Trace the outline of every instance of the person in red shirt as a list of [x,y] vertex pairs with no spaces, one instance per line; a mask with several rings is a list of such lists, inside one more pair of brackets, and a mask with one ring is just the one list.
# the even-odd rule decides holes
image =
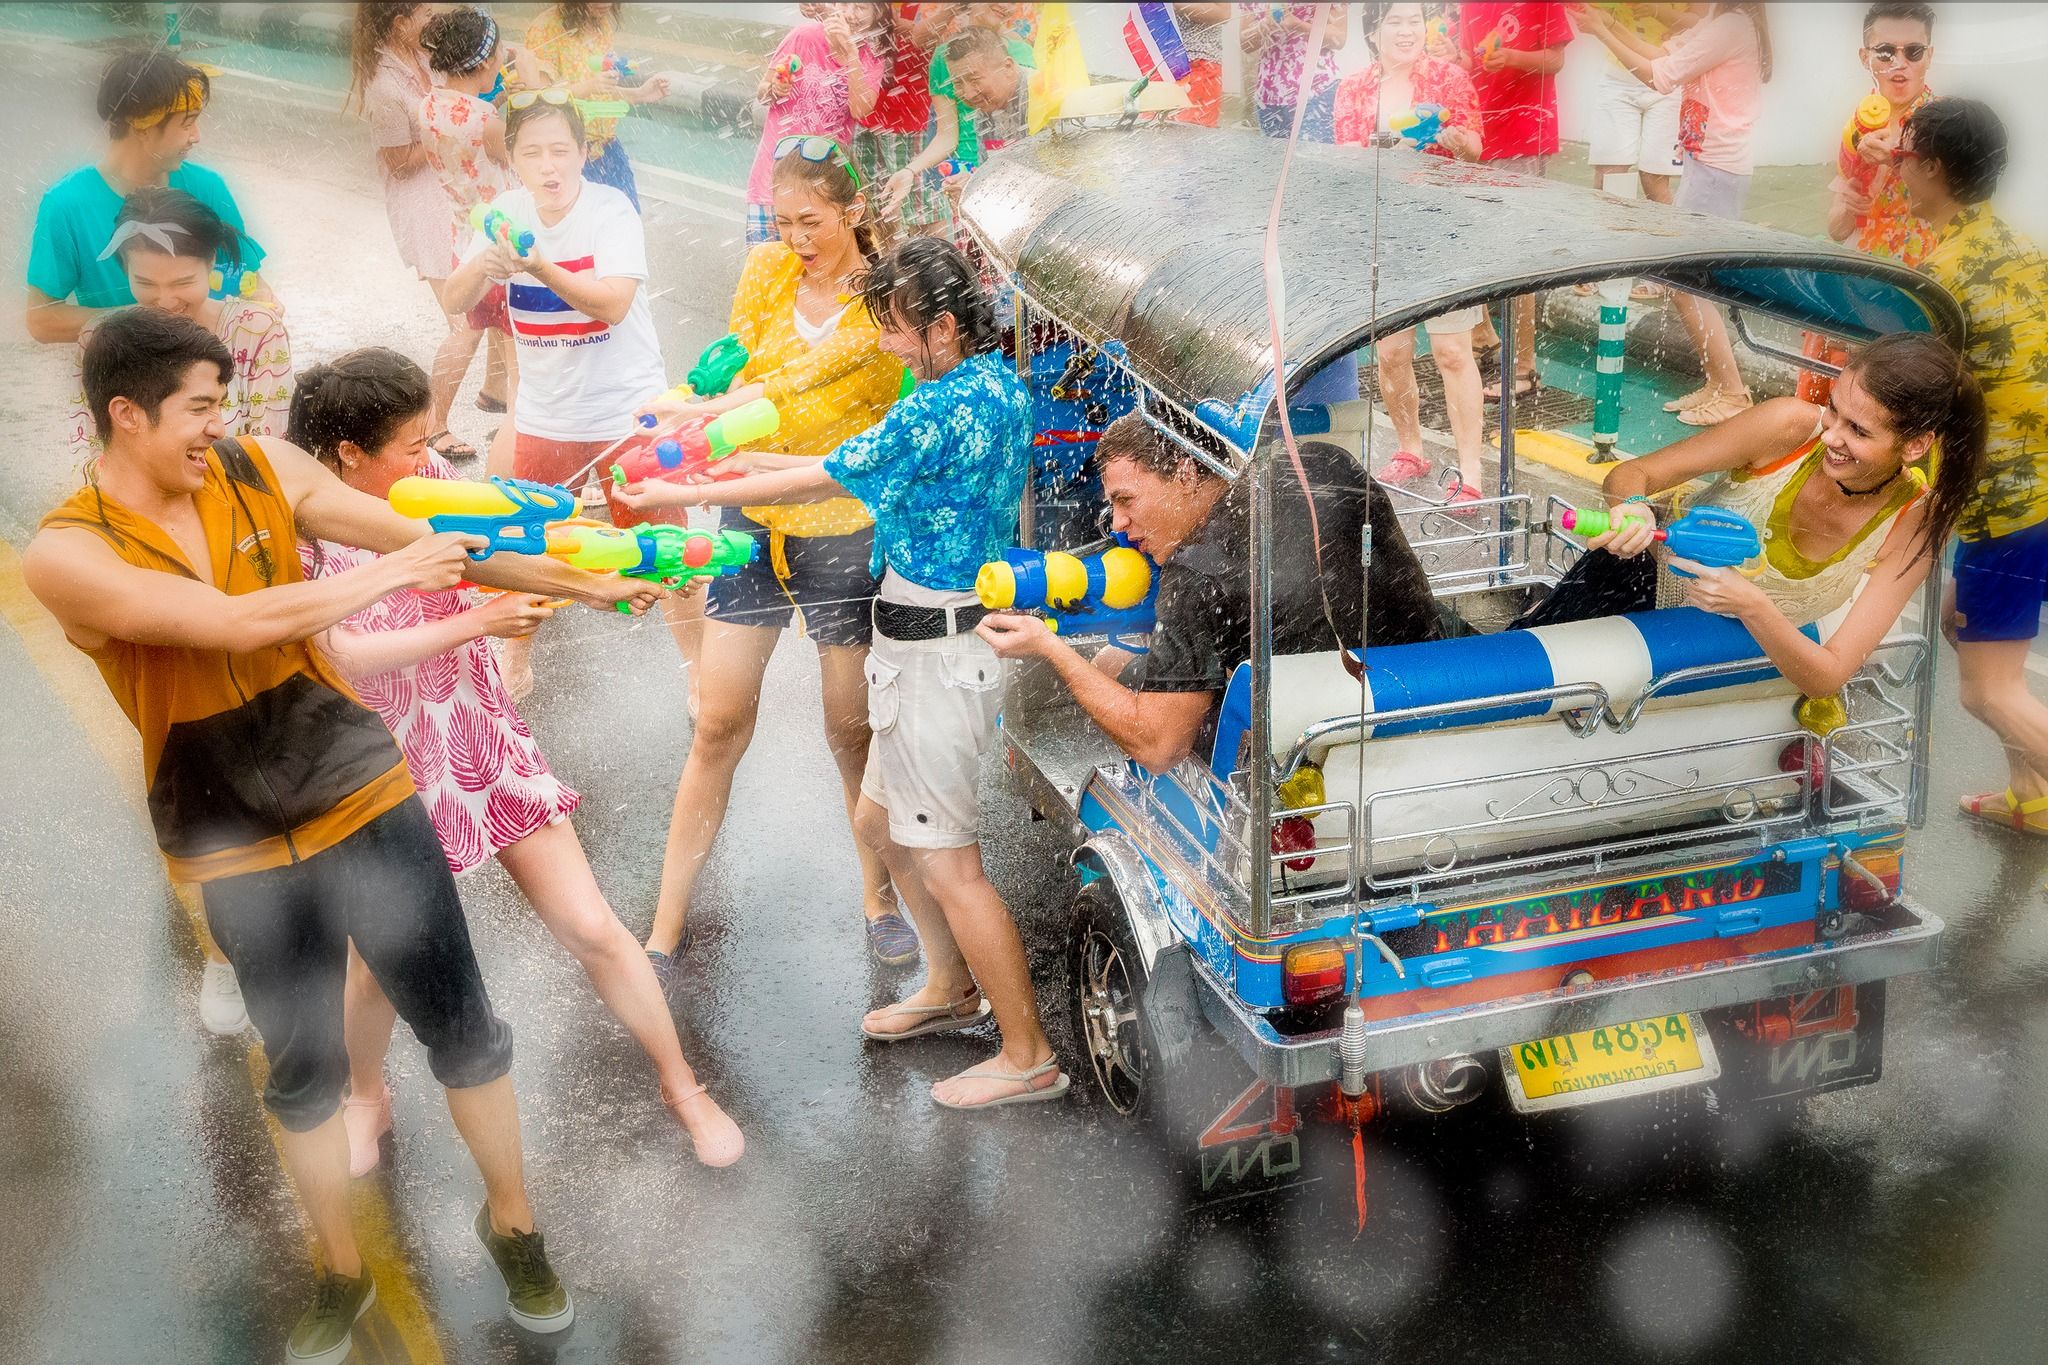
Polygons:
[[[1458,61],[1470,72],[1480,114],[1481,161],[1540,177],[1559,147],[1556,77],[1564,62],[1564,49],[1574,35],[1563,3],[1502,3],[1469,0],[1459,6],[1455,36]],[[1527,295],[1516,300],[1515,397],[1533,397],[1538,389],[1534,342],[1535,298]],[[1478,349],[1496,352],[1500,339],[1489,321],[1479,330]],[[1497,379],[1485,391],[1488,401],[1497,401],[1501,385]]]
[[[850,152],[863,186],[884,187],[896,173],[908,167],[922,149],[933,106],[927,77],[933,49],[946,34],[960,6],[937,4],[896,4],[890,31],[877,36],[885,67],[884,85],[867,117],[859,117]],[[877,223],[890,238],[905,230],[914,234],[943,233],[951,225],[951,206],[934,175],[918,175],[898,202],[894,221]]]

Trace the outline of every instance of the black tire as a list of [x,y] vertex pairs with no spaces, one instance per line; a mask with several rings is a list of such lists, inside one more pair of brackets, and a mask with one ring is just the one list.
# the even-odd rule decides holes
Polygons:
[[1149,977],[1120,899],[1103,881],[1082,888],[1076,898],[1066,953],[1069,972],[1068,1013],[1079,1061],[1074,1078],[1087,1103],[1133,1125],[1150,1119],[1157,1111],[1155,1055],[1143,1005]]

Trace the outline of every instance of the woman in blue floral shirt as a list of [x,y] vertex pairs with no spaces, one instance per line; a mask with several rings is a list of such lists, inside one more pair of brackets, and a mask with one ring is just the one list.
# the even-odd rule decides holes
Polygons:
[[753,506],[811,502],[851,494],[874,516],[876,567],[882,574],[867,669],[872,740],[855,822],[858,835],[881,854],[924,939],[927,983],[905,1000],[865,1015],[861,1031],[871,1041],[890,1042],[976,1026],[993,1012],[1003,1037],[998,1056],[932,1086],[935,1101],[952,1109],[981,1109],[1061,1097],[1069,1085],[1040,1026],[1023,944],[1006,906],[985,875],[979,848],[978,760],[994,737],[999,701],[999,663],[973,629],[983,614],[972,589],[979,567],[1012,545],[1031,449],[1028,393],[998,351],[999,330],[973,265],[948,241],[918,236],[901,245],[867,275],[863,298],[881,330],[880,346],[909,366],[919,384],[876,425],[844,442],[821,462],[759,453],[727,457],[747,472],[737,479],[688,485],[653,482],[627,487],[620,500],[635,511],[690,505]]

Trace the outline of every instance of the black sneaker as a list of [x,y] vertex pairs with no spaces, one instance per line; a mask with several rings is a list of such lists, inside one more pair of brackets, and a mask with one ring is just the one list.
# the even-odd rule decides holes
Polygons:
[[505,1283],[507,1313],[516,1324],[536,1333],[554,1333],[568,1328],[574,1320],[573,1302],[546,1259],[543,1236],[537,1232],[498,1234],[492,1227],[487,1204],[478,1214],[474,1227]]
[[367,1271],[355,1278],[320,1272],[312,1302],[299,1319],[288,1340],[287,1360],[295,1365],[338,1365],[352,1352],[352,1327],[375,1302],[375,1284]]

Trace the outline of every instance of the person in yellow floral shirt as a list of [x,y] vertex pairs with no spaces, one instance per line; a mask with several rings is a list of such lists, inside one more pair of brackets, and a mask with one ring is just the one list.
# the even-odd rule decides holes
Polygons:
[[[725,528],[765,536],[764,552],[737,575],[716,579],[708,591],[698,679],[699,705],[695,736],[676,796],[648,950],[665,979],[676,969],[692,890],[722,822],[734,775],[753,733],[766,666],[784,627],[795,617],[816,646],[820,663],[826,738],[840,771],[849,818],[857,801],[868,748],[866,665],[874,594],[873,521],[856,498],[843,497],[816,504],[736,509],[725,512]],[[851,159],[836,140],[795,133],[773,148],[772,208],[779,239],[751,249],[731,308],[730,325],[750,357],[725,396],[685,406],[659,400],[648,409],[662,417],[719,413],[763,397],[777,405],[781,427],[756,450],[821,458],[880,420],[904,387],[905,367],[880,350],[877,324],[859,297],[856,282],[876,258],[866,197]],[[870,947],[883,962],[895,965],[914,960],[919,948],[878,855],[860,844]]]
[[1963,798],[1963,812],[2001,827],[2048,837],[2048,708],[2027,689],[2025,666],[2048,594],[2048,257],[1994,215],[1989,203],[2007,159],[2007,131],[1989,106],[1974,100],[1933,100],[1907,120],[1898,154],[1900,176],[1916,212],[1939,232],[1938,244],[1921,267],[1962,303],[1967,319],[1967,357],[1984,392],[1987,415],[1986,452],[1977,498],[1959,520],[1952,602],[1944,624],[1957,650],[1963,705],[1996,732],[2006,748],[2010,772],[2006,790]]

